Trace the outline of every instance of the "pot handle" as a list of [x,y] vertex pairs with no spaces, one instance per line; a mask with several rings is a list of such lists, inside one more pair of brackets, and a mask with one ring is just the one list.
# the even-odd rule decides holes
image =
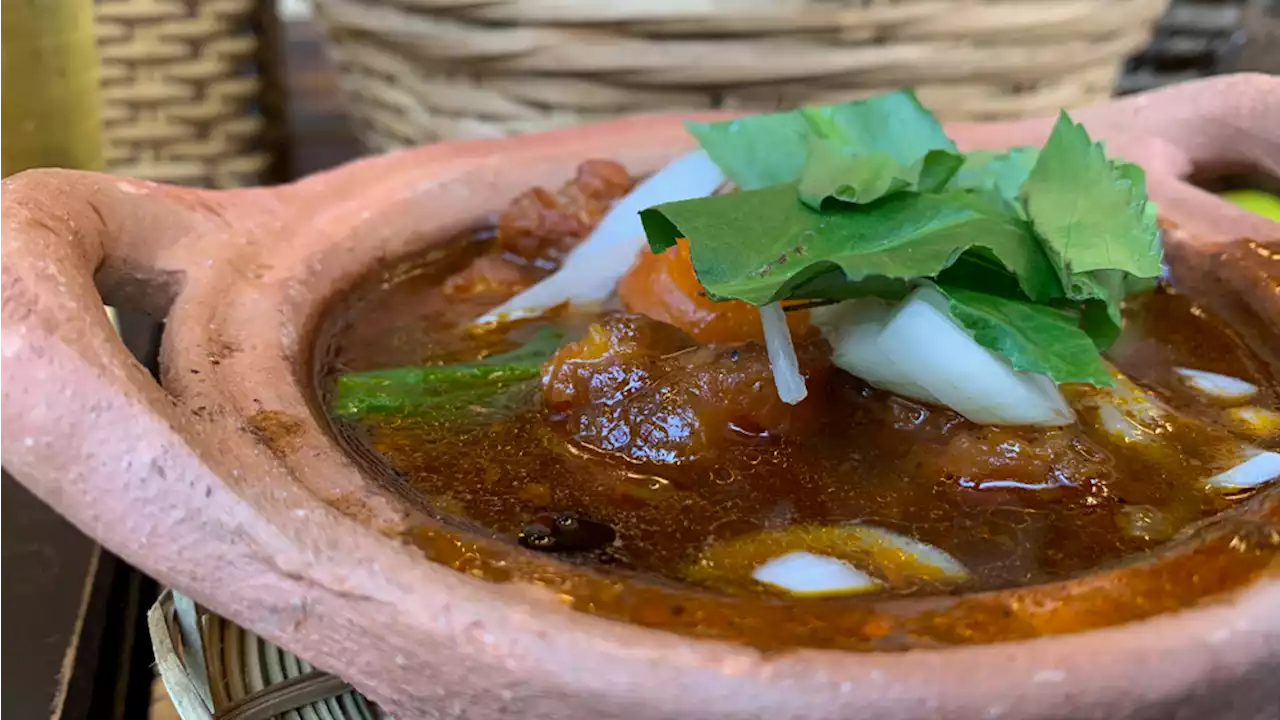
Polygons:
[[[2,366],[3,462],[7,471],[89,535],[166,584],[179,586],[201,600],[222,599],[221,611],[245,616],[247,607],[272,601],[251,589],[253,581],[282,574],[270,558],[284,546],[258,531],[252,485],[232,478],[258,478],[286,471],[255,448],[249,433],[226,419],[199,419],[162,389],[126,349],[103,309],[104,301],[164,318],[187,277],[200,271],[218,248],[250,234],[251,224],[277,212],[278,193],[265,190],[216,191],[181,188],[87,172],[33,169],[2,181]],[[227,593],[226,584],[245,583],[244,590]]]

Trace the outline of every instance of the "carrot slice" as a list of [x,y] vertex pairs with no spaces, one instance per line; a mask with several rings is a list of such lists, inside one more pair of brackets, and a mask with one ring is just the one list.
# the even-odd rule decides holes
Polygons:
[[[630,312],[639,313],[680,328],[702,343],[737,342],[763,339],[761,322],[757,308],[745,302],[736,300],[717,302],[710,299],[697,278],[691,262],[688,241],[680,237],[676,245],[659,254],[642,252],[634,265],[618,283],[618,292],[624,307]],[[788,325],[797,336],[808,327],[808,311],[788,312]]]

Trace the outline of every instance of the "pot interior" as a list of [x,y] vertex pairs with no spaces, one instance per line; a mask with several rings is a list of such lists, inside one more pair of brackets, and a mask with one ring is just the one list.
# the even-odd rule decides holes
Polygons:
[[[330,421],[329,430],[367,474],[426,518],[409,535],[428,559],[494,583],[530,583],[552,591],[577,610],[655,628],[771,648],[800,646],[878,651],[1011,640],[1111,626],[1219,598],[1273,572],[1280,545],[1280,490],[1210,491],[1196,484],[1205,472],[1195,439],[1159,459],[1081,430],[1051,435],[1070,462],[1029,460],[1047,435],[983,430],[944,411],[888,396],[843,373],[833,373],[819,419],[802,438],[740,437],[712,463],[626,456],[575,442],[562,417],[545,408],[537,379],[515,388],[510,407],[469,406],[463,414],[393,411],[346,415],[335,412],[335,380],[343,374],[404,366],[466,362],[518,346],[547,324],[574,338],[600,317],[565,314],[495,336],[468,333],[465,325],[509,296],[502,289],[458,292],[458,278],[476,261],[492,254],[496,233],[489,225],[456,237],[425,256],[410,257],[377,269],[327,308],[317,332],[311,368],[316,408]],[[1127,332],[1108,359],[1160,399],[1221,434],[1232,435],[1227,405],[1192,391],[1173,368],[1185,366],[1245,379],[1258,387],[1248,406],[1280,410],[1280,364],[1215,309],[1231,307],[1166,284],[1126,307]],[[778,528],[832,526],[856,521],[887,529],[941,548],[970,571],[961,583],[918,579],[859,596],[796,598],[753,581],[731,554],[706,561],[708,547]],[[608,527],[617,541],[546,553],[518,541],[533,521],[562,512]],[[1182,248],[1169,254],[1174,266],[1203,261],[1199,250]],[[1262,448],[1280,446],[1273,435],[1248,439]],[[1002,453],[1010,459],[1005,476],[991,467]]]

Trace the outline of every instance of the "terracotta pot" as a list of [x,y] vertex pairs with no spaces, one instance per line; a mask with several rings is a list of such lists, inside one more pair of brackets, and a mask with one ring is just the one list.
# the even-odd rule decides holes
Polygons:
[[[214,611],[348,679],[399,717],[634,718],[1065,718],[1278,717],[1275,673],[1280,664],[1280,582],[1274,560],[1238,590],[1186,609],[1082,632],[1058,634],[1052,627],[1017,641],[895,653],[858,653],[803,649],[770,655],[742,645],[653,630],[576,612],[537,586],[486,582],[424,559],[399,533],[418,519],[402,500],[362,475],[325,431],[313,399],[308,358],[323,307],[379,263],[420,252],[478,224],[528,186],[560,182],[585,157],[613,157],[635,172],[649,172],[692,144],[676,118],[658,115],[510,140],[439,145],[365,160],[282,188],[208,192],[62,169],[26,172],[3,182],[3,455],[11,473],[106,547]],[[1165,223],[1167,246],[1178,284],[1251,329],[1263,350],[1280,359],[1280,226],[1227,205],[1186,182],[1187,177],[1250,169],[1280,178],[1280,78],[1233,75],[1197,82],[1077,112],[1109,150],[1144,165]],[[162,388],[126,353],[101,310],[103,301],[165,317]],[[963,147],[1042,143],[1051,120],[949,128]],[[1254,523],[1280,538],[1280,512],[1275,492],[1252,503]],[[1013,613],[1023,611],[1015,594],[996,597]]]

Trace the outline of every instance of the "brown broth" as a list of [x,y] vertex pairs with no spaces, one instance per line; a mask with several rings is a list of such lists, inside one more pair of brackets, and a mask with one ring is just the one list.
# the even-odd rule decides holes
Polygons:
[[[470,534],[424,527],[415,539],[432,558],[494,581],[521,578],[554,588],[577,607],[654,626],[775,646],[792,644],[879,649],[1020,637],[1059,631],[1060,620],[1009,612],[1010,597],[988,591],[1062,580],[1154,550],[1167,537],[1136,537],[1121,530],[1120,515],[1133,504],[1156,508],[1179,530],[1228,509],[1240,499],[1202,490],[1203,471],[1186,462],[1156,463],[1071,427],[1107,472],[1039,488],[971,488],[939,471],[938,454],[956,435],[975,428],[949,413],[904,402],[836,372],[816,433],[737,448],[712,463],[649,467],[618,461],[571,444],[531,394],[527,412],[461,429],[411,415],[367,417],[355,424],[335,420],[335,429],[375,475],[397,478],[424,509]],[[915,587],[898,606],[882,598],[799,600],[782,597],[762,585],[728,578],[699,587],[688,584],[687,570],[709,543],[785,526],[841,523],[855,520],[905,533],[947,551],[973,571],[969,599],[927,598],[937,588]],[[484,240],[458,244],[455,252],[428,264],[409,267],[373,282],[336,310],[321,341],[318,380],[322,401],[337,374],[410,364],[468,360],[497,350],[491,340],[481,345],[461,328],[502,298],[479,297],[463,302],[443,296],[439,283],[477,253]],[[1244,378],[1264,388],[1253,404],[1278,407],[1274,372],[1219,321],[1178,293],[1163,289],[1130,304],[1125,316],[1136,329],[1110,358],[1128,375],[1193,416],[1218,424],[1222,409],[1187,392],[1171,369],[1181,364]],[[1270,515],[1240,526],[1264,540],[1232,545],[1228,536],[1218,550],[1241,556],[1202,576],[1222,579],[1183,593],[1161,584],[1177,582],[1175,566],[1215,552],[1211,542],[1130,581],[1132,591],[1162,594],[1161,602],[1119,603],[1083,604],[1065,629],[1094,626],[1167,609],[1264,571],[1280,543]],[[604,568],[585,558],[543,555],[515,546],[516,535],[530,517],[549,510],[572,510],[613,526],[621,549]]]

